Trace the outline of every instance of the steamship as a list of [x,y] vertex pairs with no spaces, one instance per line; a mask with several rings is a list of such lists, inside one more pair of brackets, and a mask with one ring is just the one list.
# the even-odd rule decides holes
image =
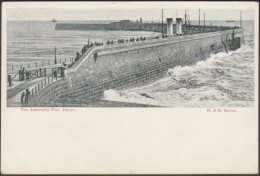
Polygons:
[[55,22],[56,24],[57,20],[55,18],[51,20],[53,21],[51,22]]

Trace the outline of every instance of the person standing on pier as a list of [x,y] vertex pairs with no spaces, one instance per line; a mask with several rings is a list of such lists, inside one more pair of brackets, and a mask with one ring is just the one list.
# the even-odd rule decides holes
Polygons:
[[57,81],[57,72],[56,67],[53,73],[53,74]]
[[13,86],[12,85],[12,82],[11,75],[8,75],[8,79],[9,87]]
[[25,70],[24,66],[21,72],[21,81],[24,81]]
[[30,93],[29,89],[26,89],[25,100],[25,107],[28,103],[30,98]]
[[26,81],[30,81],[30,72],[28,71],[27,70],[25,74],[26,76]]
[[87,51],[87,47],[88,46],[84,45],[81,51],[82,55]]
[[60,66],[61,74],[62,79],[64,79],[65,75],[65,67],[63,65],[61,68]]
[[25,106],[24,102],[25,104],[25,93],[24,91],[21,95],[21,101],[20,99],[22,106]]
[[20,68],[19,73],[19,81],[21,81],[21,77],[22,71]]
[[77,50],[75,61],[76,63],[80,58],[80,54]]

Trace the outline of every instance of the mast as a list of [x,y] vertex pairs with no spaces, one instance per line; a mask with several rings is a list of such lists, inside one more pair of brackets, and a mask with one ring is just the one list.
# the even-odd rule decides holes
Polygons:
[[154,22],[152,17],[152,29],[154,32]]
[[186,13],[186,8],[185,10],[185,33],[187,33],[187,26]]
[[200,29],[200,8],[199,10],[199,31]]
[[163,8],[162,10],[162,38],[163,36]]
[[242,11],[240,11],[240,26],[242,29]]
[[205,27],[205,11],[204,13],[204,29]]

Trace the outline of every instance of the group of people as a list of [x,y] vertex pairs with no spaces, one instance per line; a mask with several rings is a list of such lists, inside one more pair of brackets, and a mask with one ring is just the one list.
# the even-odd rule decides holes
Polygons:
[[94,46],[102,46],[103,44],[103,42],[94,42]]
[[[136,40],[134,37],[129,39],[130,40],[126,39],[127,40],[123,39],[118,39],[117,43],[123,43],[127,42],[125,43],[129,42],[142,41],[146,40],[146,37],[142,37],[142,35],[139,39],[137,36]],[[111,41],[109,40],[105,43],[110,44],[114,44],[114,42],[112,39]]]
[[[62,67],[58,68],[60,69],[60,75],[63,79],[65,76],[65,69],[67,65],[67,64],[64,63],[66,62],[63,62]],[[58,77],[58,71],[56,67],[53,71],[53,76],[57,81]]]
[[89,43],[83,46],[81,51],[82,55],[90,48],[94,46],[101,46],[105,43],[101,42],[93,42],[95,43],[91,42],[87,42]]
[[76,56],[74,60],[75,60],[76,63],[80,58],[81,56],[79,52],[77,50],[76,55]]
[[114,41],[112,40],[110,41],[109,39],[106,43],[107,45],[112,44],[114,44]]
[[22,106],[25,106],[23,107],[27,106],[28,103],[31,97],[31,93],[30,93],[29,89],[25,89],[27,90],[24,92],[22,92],[21,97],[21,102]]
[[81,50],[81,55],[77,50],[76,56],[74,60],[76,63],[80,58],[87,50],[95,45],[95,46],[99,46],[103,45],[103,42],[97,42],[91,43],[93,42],[88,42],[88,44],[84,45]]
[[[139,40],[138,36],[136,39],[134,37],[129,39],[130,40],[126,39],[127,40],[123,39],[118,39],[117,43],[126,43],[130,42],[141,41],[146,40],[146,38],[141,36]],[[109,39],[107,43],[108,44],[113,44],[113,42],[114,44],[113,39],[112,42],[109,43]]]
[[[94,46],[102,46],[105,44],[102,42],[89,42],[88,40],[88,44],[84,45],[81,50],[81,55],[80,52],[77,51],[76,54],[76,56],[74,60],[76,63],[86,51],[90,48]],[[129,39],[130,40],[126,39],[127,40],[123,39],[118,39],[117,43],[133,42],[136,41],[142,41],[146,40],[146,37],[142,37],[142,35],[139,39],[137,36],[136,40],[134,37]],[[114,40],[107,40],[106,44],[108,45],[116,43]]]
[[146,37],[142,37],[142,35],[139,39],[137,36],[136,40],[133,36],[133,38],[130,38],[130,40],[126,40],[126,42],[131,41],[129,42],[142,41],[146,40]]
[[118,41],[116,42],[121,43],[125,43],[125,40],[123,39],[118,39]]
[[93,43],[89,43],[91,44],[84,45],[81,50],[82,56],[89,48],[93,47]]
[[76,63],[84,53],[90,48],[94,46],[101,46],[105,43],[101,42],[94,42],[94,43],[92,42],[88,42],[88,44],[84,45],[81,50],[81,55],[77,50],[76,55],[76,56],[74,60]]
[[19,71],[19,81],[25,81],[23,80],[30,81],[31,73],[30,71],[26,70],[25,70],[24,66],[22,70],[21,68]]
[[138,36],[136,39],[136,41],[142,41],[146,40],[146,38],[141,36],[139,40]]

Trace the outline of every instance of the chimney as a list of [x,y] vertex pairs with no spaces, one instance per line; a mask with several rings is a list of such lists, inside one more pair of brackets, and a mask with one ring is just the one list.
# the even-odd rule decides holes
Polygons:
[[176,34],[178,35],[182,34],[182,21],[183,23],[182,18],[176,18]]
[[142,23],[142,18],[140,18],[140,23]]
[[167,18],[167,34],[168,36],[172,36],[173,34],[173,18]]

